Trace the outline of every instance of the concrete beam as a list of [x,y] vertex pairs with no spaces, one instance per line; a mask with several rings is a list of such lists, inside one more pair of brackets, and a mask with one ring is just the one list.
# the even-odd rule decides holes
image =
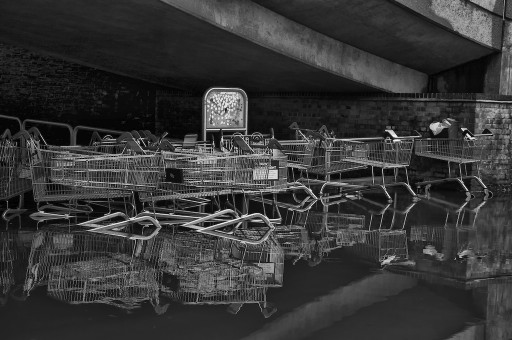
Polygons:
[[238,36],[278,53],[334,75],[341,77],[385,91],[401,93],[408,92],[423,92],[427,86],[428,76],[422,73],[366,52],[317,32],[262,7],[248,0],[219,0],[206,2],[198,0],[160,0],[167,4]]
[[275,339],[298,339],[309,338],[317,332],[334,324],[364,308],[385,300],[417,285],[417,279],[390,273],[385,271],[334,290],[328,294],[318,298],[314,301],[303,305],[296,309],[276,319],[259,330],[245,337],[244,340]]
[[428,19],[466,38],[485,46],[498,50],[501,48],[501,31],[502,23],[500,11],[502,8],[502,1],[492,0],[475,0],[471,1],[459,0],[432,0],[428,1],[410,0],[388,0],[415,12]]

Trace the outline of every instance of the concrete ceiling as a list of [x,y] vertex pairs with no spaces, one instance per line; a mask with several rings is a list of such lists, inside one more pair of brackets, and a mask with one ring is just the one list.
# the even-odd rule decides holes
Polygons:
[[[381,91],[371,85],[347,79],[271,50],[204,21],[157,0],[18,0],[0,2],[0,42],[23,47],[88,66],[175,88],[202,91],[212,86],[237,86],[249,91],[373,92]],[[453,34],[386,1],[379,0],[314,1],[314,7],[306,0],[276,1],[254,0],[258,3],[322,33],[370,52],[376,55],[427,73],[437,72],[490,53],[491,49]]]
[[[328,36],[389,60],[428,74],[434,74],[493,53],[499,42],[494,41],[489,45],[468,39],[457,32],[455,20],[460,21],[468,19],[457,15],[441,17],[432,10],[432,1],[348,0],[316,0],[312,1],[298,0],[283,1],[279,0],[251,0],[260,5]],[[500,16],[493,15],[496,20],[492,20],[492,39],[497,40],[501,35]],[[483,13],[481,8],[466,9],[468,11]],[[451,12],[446,1],[446,13]],[[450,0],[454,6],[458,0]]]
[[279,54],[195,18],[157,0],[68,0],[64,1],[54,0],[41,1],[18,0],[0,2],[0,41],[53,55],[71,61],[128,76],[176,88],[202,91],[212,86],[237,86],[249,91],[307,91],[360,92],[377,91],[372,87],[348,80],[304,64],[291,58]]

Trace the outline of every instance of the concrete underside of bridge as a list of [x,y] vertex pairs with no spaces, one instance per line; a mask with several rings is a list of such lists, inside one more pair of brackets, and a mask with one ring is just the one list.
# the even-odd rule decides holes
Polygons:
[[[417,5],[418,1],[329,1],[325,0],[284,2],[260,0],[220,1],[180,0],[126,0],[92,1],[79,0],[57,1],[18,0],[0,3],[0,42],[22,47],[84,65],[174,88],[202,91],[211,86],[238,86],[250,91],[266,92],[275,91],[346,92],[423,92],[427,90],[428,76],[499,51],[501,43],[501,20],[498,14],[461,1],[431,1],[429,6]],[[475,24],[479,26],[478,31],[470,27]]]

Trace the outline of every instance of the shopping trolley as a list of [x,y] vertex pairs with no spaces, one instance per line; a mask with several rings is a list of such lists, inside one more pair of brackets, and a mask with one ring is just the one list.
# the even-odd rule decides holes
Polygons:
[[406,230],[387,230],[381,229],[379,230],[366,230],[362,233],[360,242],[356,242],[352,247],[347,247],[348,250],[362,260],[385,265],[392,263],[407,261],[409,257]]
[[15,278],[14,272],[15,264],[18,259],[18,256],[15,241],[12,233],[5,231],[0,233],[0,307],[6,304],[9,294],[16,283]]
[[[365,210],[365,215],[366,227],[355,229],[355,235],[350,239],[352,246],[347,248],[349,252],[364,260],[383,265],[400,262],[406,262],[409,258],[408,242],[406,228],[406,223],[408,215],[419,201],[413,199],[407,206],[400,207],[395,197],[392,203],[383,204],[365,197],[351,199],[345,201],[350,204]],[[369,214],[369,219],[366,215]]]
[[[327,183],[321,188],[322,194],[327,186],[335,186],[346,187],[347,191],[358,191],[376,188],[381,189],[390,203],[392,199],[387,190],[388,187],[397,186],[403,187],[416,199],[416,194],[411,188],[409,182],[407,168],[409,166],[415,138],[422,137],[418,134],[414,136],[404,136],[398,137],[393,130],[385,130],[387,137],[340,139],[336,139],[332,140],[332,148],[341,154],[339,158],[347,162],[371,167],[372,173],[372,184],[366,184],[356,185],[352,187],[342,183]],[[394,183],[386,183],[384,173],[385,169],[393,169]],[[375,180],[374,168],[381,168],[382,184],[377,184]],[[403,168],[405,172],[406,182],[397,181],[398,171]]]
[[297,122],[293,122],[289,127],[291,129],[295,131],[295,140],[307,140],[316,139],[335,138],[334,131],[329,131],[327,127],[323,125],[317,130],[310,129],[300,128]]
[[90,235],[84,235],[84,248],[78,258],[69,257],[65,258],[58,264],[54,264],[49,268],[47,294],[51,297],[70,304],[99,303],[111,305],[123,309],[132,309],[140,307],[141,303],[150,300],[157,312],[159,308],[159,283],[158,271],[148,262],[138,257],[140,250],[133,247],[132,243],[127,244],[119,243],[112,249],[112,240],[104,236],[98,237]]
[[[242,257],[237,251],[241,245],[237,242],[233,242],[219,238],[195,233],[174,231],[161,234],[151,242],[159,245],[150,249],[158,249],[159,253],[147,254],[146,257],[155,258],[163,277],[161,290],[163,294],[178,302],[185,304],[228,305],[231,312],[237,312],[244,303],[257,303],[265,316],[269,316],[267,307],[266,294],[268,286],[269,274],[268,270],[269,264],[262,259],[254,261],[253,254],[249,251],[245,252]],[[260,251],[269,250],[268,246],[263,245],[259,247]]]
[[[482,255],[493,250],[484,250],[477,244],[478,240],[476,236],[476,223],[480,209],[488,202],[486,199],[456,202],[438,197],[430,196],[423,202],[432,207],[444,210],[446,213],[444,223],[434,226],[418,226],[411,229],[411,240],[419,241],[418,235],[422,235],[424,240],[425,236],[432,235],[426,239],[427,244],[424,246],[431,246],[429,251],[433,254],[441,253],[443,258],[452,258],[461,257],[465,254]],[[423,230],[423,234],[418,233]]]
[[27,273],[24,288],[24,292],[28,297],[34,288],[41,286],[47,286],[47,294],[55,299],[72,304],[93,303],[100,303],[112,305],[124,309],[132,309],[138,307],[144,301],[151,301],[157,310],[158,303],[159,281],[158,271],[142,255],[149,251],[147,240],[120,236],[114,232],[110,234],[102,233],[91,233],[84,231],[71,231],[69,225],[51,225],[36,232],[33,239],[27,269]]
[[158,183],[156,190],[145,195],[141,195],[141,201],[146,202],[189,198],[208,197],[235,192],[242,193],[264,193],[279,192],[285,190],[287,186],[286,175],[286,160],[282,158],[275,158],[267,154],[237,155],[167,152],[162,152],[165,165],[165,171]]
[[294,264],[301,259],[310,260],[312,257],[312,245],[307,230],[302,226],[290,224],[291,225],[283,225],[276,227],[275,235],[283,250],[285,258],[292,258]]
[[[308,261],[312,261],[316,250],[306,227],[308,216],[313,205],[309,203],[306,208],[301,205],[293,205],[281,202],[276,202],[281,210],[283,210],[281,223],[276,226],[275,235],[284,252],[285,258],[289,259],[293,259],[293,264],[302,259]],[[268,202],[270,205],[272,202]]]
[[[480,177],[480,172],[479,165],[484,155],[484,151],[487,144],[484,138],[479,137],[494,136],[487,128],[480,134],[473,134],[465,128],[461,128],[464,138],[460,139],[432,138],[422,139],[416,140],[415,146],[415,150],[416,155],[448,162],[448,177],[444,179],[432,180],[424,181],[416,183],[417,189],[420,190],[424,185],[425,195],[428,196],[431,185],[452,182],[457,182],[466,194],[467,199],[472,199],[472,194],[469,188],[465,185],[464,180],[474,180],[482,189],[486,198],[492,196],[492,193],[483,182]],[[459,168],[459,177],[451,177],[451,170],[450,163],[457,163]],[[475,164],[477,175],[468,175],[467,168],[467,164]],[[464,174],[461,166],[464,165]]]
[[356,243],[361,242],[362,238],[362,234],[361,230],[366,227],[366,219],[365,215],[353,214],[337,212],[319,211],[311,211],[307,220],[306,227],[315,230],[323,231],[327,237],[334,238],[337,246],[342,247],[352,246]]
[[[23,212],[24,193],[29,192],[32,188],[32,183],[30,177],[30,166],[29,162],[30,152],[30,145],[28,144],[31,140],[30,136],[25,132],[18,132],[13,137],[8,129],[0,137],[0,200],[6,200],[6,207],[2,214],[3,219],[8,219],[8,215],[18,214]],[[18,208],[9,208],[9,200],[18,196]]]
[[[346,150],[332,143],[333,139],[325,139],[321,134],[317,140],[312,138],[305,140],[284,140],[278,141],[279,145],[279,150],[287,156],[288,165],[294,182],[304,183],[309,187],[316,184],[323,185],[331,182],[331,175],[339,174],[350,171],[364,169],[366,166],[348,160]],[[295,179],[295,171],[299,171],[299,178]]]
[[[37,203],[39,214],[44,214],[46,209],[57,210],[59,214],[49,213],[49,216],[54,215],[84,212],[92,212],[90,205],[82,206],[78,204],[78,200],[90,201],[100,199],[110,202],[113,198],[120,198],[126,201],[132,197],[134,191],[141,191],[154,190],[163,170],[161,157],[157,154],[149,155],[99,154],[95,152],[84,151],[76,152],[39,148],[36,157],[31,158],[32,183],[34,199]],[[58,207],[54,202],[72,202],[68,206]],[[40,206],[45,201],[46,205]]]

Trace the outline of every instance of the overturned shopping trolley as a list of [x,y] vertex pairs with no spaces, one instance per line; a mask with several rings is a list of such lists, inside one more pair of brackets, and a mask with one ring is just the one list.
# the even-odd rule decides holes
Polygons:
[[131,309],[138,308],[144,301],[150,301],[158,313],[159,307],[159,280],[158,271],[147,261],[141,257],[143,245],[103,235],[83,234],[84,244],[79,255],[64,258],[61,263],[52,265],[49,270],[47,292],[49,296],[61,301],[71,304],[98,303],[110,305],[124,309]]
[[269,269],[280,267],[280,285],[282,285],[282,249],[274,248],[270,240],[258,246],[250,247],[244,250],[245,245],[210,236],[187,232],[175,232],[171,233],[162,233],[152,241],[156,246],[152,247],[160,252],[145,255],[155,258],[163,277],[161,290],[163,294],[178,302],[188,304],[229,305],[229,310],[236,313],[244,303],[255,303],[259,305],[264,315],[268,317],[272,311],[266,301],[267,288],[272,286],[269,282],[269,274],[276,274]]
[[35,287],[48,285],[48,295],[59,300],[72,304],[93,303],[100,303],[112,305],[126,309],[136,308],[144,301],[150,301],[158,306],[158,281],[157,271],[143,257],[149,244],[145,238],[129,237],[119,237],[120,231],[109,233],[91,233],[83,231],[71,231],[67,225],[53,225],[34,233],[28,264],[24,292],[28,296]]

